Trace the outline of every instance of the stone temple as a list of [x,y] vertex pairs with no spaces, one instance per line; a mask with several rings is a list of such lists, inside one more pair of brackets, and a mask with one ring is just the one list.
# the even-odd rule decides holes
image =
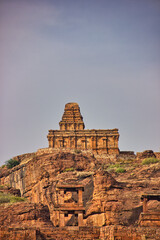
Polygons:
[[99,154],[103,153],[110,154],[119,154],[118,142],[119,138],[119,134],[118,129],[109,129],[105,130],[97,129],[99,130],[91,129],[92,130],[85,129],[85,124],[84,126],[83,118],[81,114],[79,105],[76,103],[67,103],[65,106],[64,113],[62,117],[62,120],[59,122],[60,130],[49,130],[48,136],[47,136],[49,144],[49,148],[63,148],[68,149],[87,150],[91,150],[96,153]]

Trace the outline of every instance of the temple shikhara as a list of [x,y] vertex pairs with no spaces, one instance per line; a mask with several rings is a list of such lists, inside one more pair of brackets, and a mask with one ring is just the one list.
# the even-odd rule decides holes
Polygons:
[[109,129],[105,130],[97,129],[99,130],[91,129],[92,130],[85,129],[85,125],[83,121],[83,118],[81,114],[79,105],[76,103],[67,103],[65,106],[64,113],[62,117],[62,120],[59,122],[60,130],[49,130],[49,133],[47,137],[48,139],[49,144],[49,148],[64,148],[68,149],[87,150],[91,150],[96,153],[101,154],[99,153],[114,154],[119,154],[119,150],[118,145],[119,136],[118,129]]

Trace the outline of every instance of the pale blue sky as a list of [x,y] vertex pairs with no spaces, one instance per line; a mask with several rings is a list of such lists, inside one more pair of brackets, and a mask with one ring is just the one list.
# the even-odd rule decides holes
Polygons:
[[160,20],[160,0],[44,0],[0,0],[0,69],[1,97],[0,106],[1,110],[0,139],[0,160],[1,164],[10,158],[19,154],[35,151],[39,148],[48,147],[47,137],[48,129],[59,129],[59,122],[63,113],[64,105],[68,102],[75,102],[79,103],[84,120],[86,129],[106,129],[119,128],[120,135],[119,146],[120,150],[142,151],[146,149],[152,149],[160,152]]

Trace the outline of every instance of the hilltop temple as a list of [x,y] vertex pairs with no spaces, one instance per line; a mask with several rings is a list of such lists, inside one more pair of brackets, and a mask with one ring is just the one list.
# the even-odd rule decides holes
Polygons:
[[65,106],[64,113],[62,117],[62,120],[59,122],[60,130],[49,130],[48,136],[47,136],[49,144],[49,148],[64,148],[68,149],[87,150],[91,150],[96,153],[101,154],[99,153],[114,154],[119,154],[119,150],[118,145],[119,136],[118,129],[97,130],[93,129],[89,130],[86,130],[84,125],[83,118],[81,114],[79,105],[76,103],[67,103]]

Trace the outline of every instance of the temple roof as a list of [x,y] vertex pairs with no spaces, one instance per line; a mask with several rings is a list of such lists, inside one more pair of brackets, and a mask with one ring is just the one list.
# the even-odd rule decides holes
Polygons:
[[78,104],[76,103],[67,103],[65,106],[64,113],[62,117],[62,119],[59,123],[60,127],[60,129],[64,129],[64,125],[66,130],[68,129],[69,130],[84,129],[85,126],[84,125],[83,118],[80,112],[80,108]]

